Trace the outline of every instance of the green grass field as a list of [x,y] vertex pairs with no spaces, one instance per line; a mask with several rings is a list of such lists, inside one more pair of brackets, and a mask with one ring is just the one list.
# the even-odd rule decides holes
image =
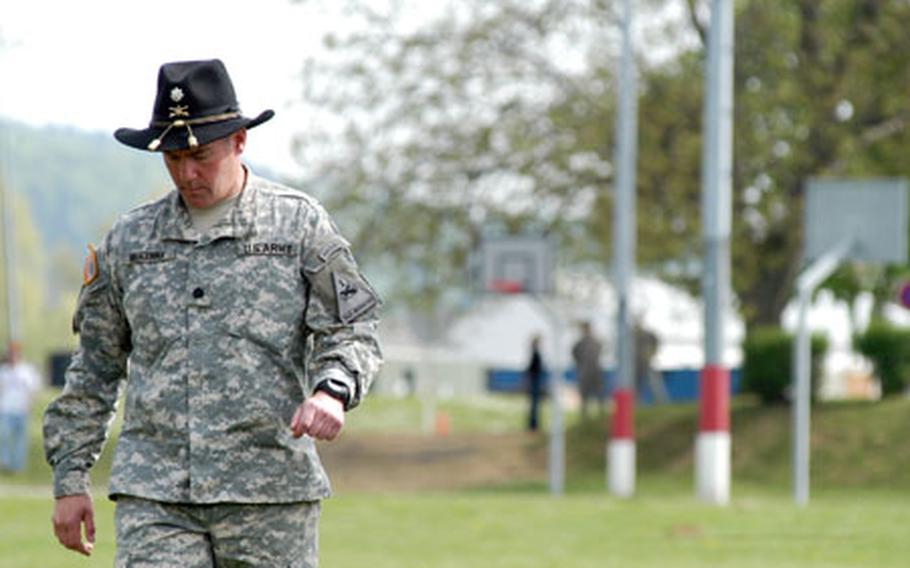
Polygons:
[[[682,406],[641,409],[637,417],[640,453],[637,497],[624,501],[609,496],[603,489],[603,441],[599,426],[574,426],[567,437],[570,458],[566,496],[550,497],[542,483],[447,493],[340,493],[325,503],[321,531],[321,565],[329,567],[576,567],[902,567],[910,565],[910,487],[906,441],[910,401],[897,400],[876,404],[836,404],[817,407],[813,429],[813,490],[811,504],[803,510],[793,504],[788,488],[788,416],[785,409],[762,409],[747,401],[737,401],[733,410],[734,454],[733,500],[726,508],[704,505],[693,497],[690,450],[694,408]],[[98,536],[94,555],[90,560],[61,549],[53,538],[50,524],[51,504],[47,467],[40,462],[39,430],[33,426],[33,453],[28,473],[0,480],[0,568],[111,566],[114,551],[111,503],[100,494],[96,497]],[[522,421],[522,401],[496,398],[479,404],[439,403],[451,415],[453,432],[520,429]],[[414,428],[420,410],[414,401],[369,400],[359,414],[351,415],[349,435],[376,430],[394,431]],[[103,463],[95,479],[101,489],[105,473]]]
[[[468,492],[455,494],[353,494],[336,496],[325,503],[321,529],[321,565],[329,567],[371,566],[376,568],[437,567],[591,568],[598,567],[819,567],[905,567],[910,559],[910,539],[906,538],[910,512],[906,495],[899,493],[855,491],[817,496],[806,510],[796,509],[785,496],[739,493],[729,506],[721,508],[701,505],[682,491],[676,495],[648,496],[620,502],[601,493],[573,494],[556,499],[542,494]],[[64,550],[54,542],[50,529],[50,500],[31,497],[4,497],[0,503],[0,566],[20,568],[111,566],[114,551],[111,503],[97,498],[98,536],[93,558],[87,559]]]

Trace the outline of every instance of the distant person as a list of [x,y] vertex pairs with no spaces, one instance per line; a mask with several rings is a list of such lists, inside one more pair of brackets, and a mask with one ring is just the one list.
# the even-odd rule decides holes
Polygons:
[[11,342],[0,366],[0,469],[12,473],[21,472],[26,466],[28,442],[27,424],[34,394],[38,391],[41,385],[41,380],[38,373],[33,366],[21,359],[20,345]]
[[[331,494],[329,481],[316,450],[316,440],[335,440],[344,425],[346,413],[362,402],[383,361],[378,342],[378,296],[362,275],[348,244],[323,206],[308,195],[256,175],[242,160],[249,130],[273,117],[271,109],[251,118],[242,114],[224,63],[216,59],[166,63],[160,67],[151,121],[145,129],[118,128],[114,138],[130,147],[157,153],[170,176],[174,188],[160,199],[135,208],[120,217],[95,251],[90,246],[74,320],[80,343],[65,374],[64,392],[46,408],[44,419],[45,455],[53,470],[54,532],[62,546],[87,556],[92,552],[95,526],[89,471],[100,455],[120,392],[124,390],[124,420],[113,456],[108,493],[115,502],[116,566],[169,567],[249,566],[314,568],[317,564],[318,528],[322,500]],[[90,87],[109,97],[115,93],[96,83]]]
[[664,403],[668,401],[668,396],[659,373],[653,366],[653,360],[657,352],[659,345],[657,336],[643,325],[642,321],[636,321],[634,325],[635,351],[635,378],[638,392],[642,393],[646,385],[655,402]]
[[524,380],[529,401],[528,430],[533,432],[538,430],[539,426],[539,407],[542,396],[543,390],[544,375],[545,371],[540,349],[541,337],[538,333],[532,337],[530,346],[531,352],[528,364],[524,373]]
[[414,368],[409,365],[404,370],[402,373],[402,388],[403,396],[408,398],[415,397],[417,389],[416,374]]
[[583,322],[580,327],[581,331],[581,337],[572,348],[572,354],[576,368],[576,372],[581,398],[581,419],[588,419],[588,406],[596,401],[600,415],[605,417],[605,396],[600,359],[602,348],[601,342],[594,336],[589,322]]

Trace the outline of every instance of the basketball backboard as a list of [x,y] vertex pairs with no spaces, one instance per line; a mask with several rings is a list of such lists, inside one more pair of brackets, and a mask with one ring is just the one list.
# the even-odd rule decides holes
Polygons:
[[478,283],[482,290],[503,293],[549,294],[553,288],[552,275],[554,263],[554,251],[552,241],[548,238],[524,236],[485,238],[478,252]]
[[908,216],[907,183],[904,179],[816,179],[808,180],[806,187],[805,218],[805,261],[812,261],[817,259],[847,239],[851,240],[846,259],[885,263],[903,263],[907,261],[907,220]]

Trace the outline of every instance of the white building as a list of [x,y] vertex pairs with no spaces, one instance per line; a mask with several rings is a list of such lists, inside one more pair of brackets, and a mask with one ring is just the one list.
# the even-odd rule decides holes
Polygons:
[[[383,344],[387,363],[376,389],[401,393],[405,390],[404,375],[409,368],[419,377],[433,376],[442,395],[476,393],[485,389],[487,370],[491,368],[522,369],[528,364],[530,337],[539,333],[543,339],[543,357],[550,362],[555,361],[554,342],[557,318],[561,327],[563,347],[561,354],[564,362],[568,362],[571,345],[578,339],[580,321],[589,321],[594,331],[604,342],[602,365],[607,369],[615,365],[616,298],[612,285],[605,276],[587,273],[562,273],[557,278],[558,298],[544,301],[525,295],[491,295],[480,298],[451,324],[439,343],[427,346],[405,323],[395,320],[383,323]],[[661,369],[702,368],[703,309],[700,302],[683,291],[652,278],[640,277],[635,279],[631,292],[632,313],[658,336],[660,344],[654,364]],[[740,365],[744,326],[740,320],[732,316],[727,321],[725,363],[731,368]]]

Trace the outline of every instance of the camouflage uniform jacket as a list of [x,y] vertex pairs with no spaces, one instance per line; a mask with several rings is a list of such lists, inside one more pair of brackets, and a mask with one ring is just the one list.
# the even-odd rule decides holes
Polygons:
[[45,412],[45,454],[54,471],[55,496],[84,493],[89,489],[88,471],[100,454],[125,379],[124,420],[113,460],[109,492],[178,503],[272,503],[316,500],[330,495],[329,483],[310,438],[293,439],[288,425],[296,408],[327,377],[346,383],[352,396],[348,408],[358,405],[382,362],[375,328],[378,297],[359,272],[348,246],[323,208],[309,196],[251,175],[238,201],[225,218],[201,237],[192,230],[190,218],[176,190],[158,201],[134,209],[116,223],[97,250],[78,301],[73,324],[81,339],[66,374],[66,388]]

